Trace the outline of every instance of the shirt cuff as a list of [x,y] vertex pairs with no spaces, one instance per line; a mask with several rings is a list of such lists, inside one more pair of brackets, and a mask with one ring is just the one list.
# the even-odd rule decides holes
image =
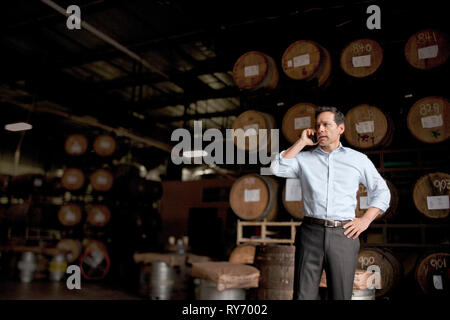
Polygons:
[[296,161],[296,160],[295,156],[294,158],[288,158],[290,159],[282,157],[283,153],[285,153],[286,150],[283,150],[279,155],[279,159],[281,164],[287,164],[287,165],[292,163],[292,162]]

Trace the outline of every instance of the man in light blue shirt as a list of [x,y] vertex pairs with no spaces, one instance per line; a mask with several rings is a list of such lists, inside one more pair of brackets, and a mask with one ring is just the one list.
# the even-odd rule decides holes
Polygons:
[[[281,177],[300,179],[302,194],[304,220],[296,235],[296,251],[294,285],[294,299],[317,299],[322,269],[326,269],[328,293],[331,299],[351,299],[354,277],[360,245],[358,237],[378,215],[386,211],[390,201],[390,192],[385,181],[365,154],[343,146],[340,141],[340,136],[345,131],[344,115],[334,107],[320,107],[316,115],[316,129],[304,129],[299,139],[290,148],[281,152],[271,164],[272,174]],[[360,182],[368,188],[369,208],[361,218],[355,218],[356,196]],[[306,146],[318,145],[315,149],[301,152]],[[317,143],[312,140],[312,136],[317,136]]]

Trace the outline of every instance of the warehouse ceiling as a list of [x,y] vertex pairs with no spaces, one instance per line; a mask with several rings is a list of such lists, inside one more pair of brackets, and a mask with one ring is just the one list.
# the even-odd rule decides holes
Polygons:
[[[267,4],[260,1],[184,1],[180,0],[140,1],[111,1],[21,0],[4,3],[0,41],[2,50],[0,85],[2,108],[9,116],[19,118],[22,111],[13,110],[13,106],[33,112],[33,119],[47,122],[51,128],[55,123],[55,118],[40,118],[39,111],[58,113],[72,119],[60,126],[61,131],[73,131],[77,126],[90,125],[82,122],[74,123],[73,117],[92,119],[110,128],[120,128],[141,137],[147,137],[170,144],[170,133],[177,127],[193,128],[193,120],[204,120],[203,128],[230,128],[236,116],[246,108],[245,98],[232,81],[232,68],[238,57],[246,51],[257,50],[269,53],[278,61],[287,45],[299,39],[307,38],[323,41],[334,51],[340,50],[346,41],[368,33],[365,23],[368,16],[366,10],[371,3],[382,6],[384,29],[374,32],[382,35],[390,24],[398,24],[399,39],[404,40],[401,21],[419,19],[427,11],[442,15],[445,10],[437,10],[432,4],[416,6],[405,1],[346,1],[272,1]],[[69,30],[66,25],[67,18],[48,5],[54,3],[63,8],[76,4],[81,8],[81,20],[135,54],[134,58],[120,50],[86,28]],[[390,39],[396,40],[396,35],[391,35]]]

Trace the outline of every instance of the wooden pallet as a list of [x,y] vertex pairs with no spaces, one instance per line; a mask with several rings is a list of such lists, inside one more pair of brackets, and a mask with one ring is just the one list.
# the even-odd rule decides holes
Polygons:
[[[237,244],[246,243],[273,243],[294,244],[295,240],[296,228],[298,226],[303,222],[297,221],[285,221],[281,222],[275,221],[265,221],[267,220],[259,221],[244,221],[238,220],[237,229]],[[270,231],[266,227],[290,227],[290,238],[270,238],[269,235]],[[243,229],[248,226],[255,227],[261,227],[261,238],[243,238]]]

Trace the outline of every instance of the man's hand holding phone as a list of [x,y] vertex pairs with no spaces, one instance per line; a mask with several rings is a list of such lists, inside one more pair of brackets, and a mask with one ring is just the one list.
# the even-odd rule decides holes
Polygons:
[[310,146],[317,145],[318,143],[316,134],[314,129],[306,129],[302,131],[302,133],[300,139],[303,143],[306,146]]

